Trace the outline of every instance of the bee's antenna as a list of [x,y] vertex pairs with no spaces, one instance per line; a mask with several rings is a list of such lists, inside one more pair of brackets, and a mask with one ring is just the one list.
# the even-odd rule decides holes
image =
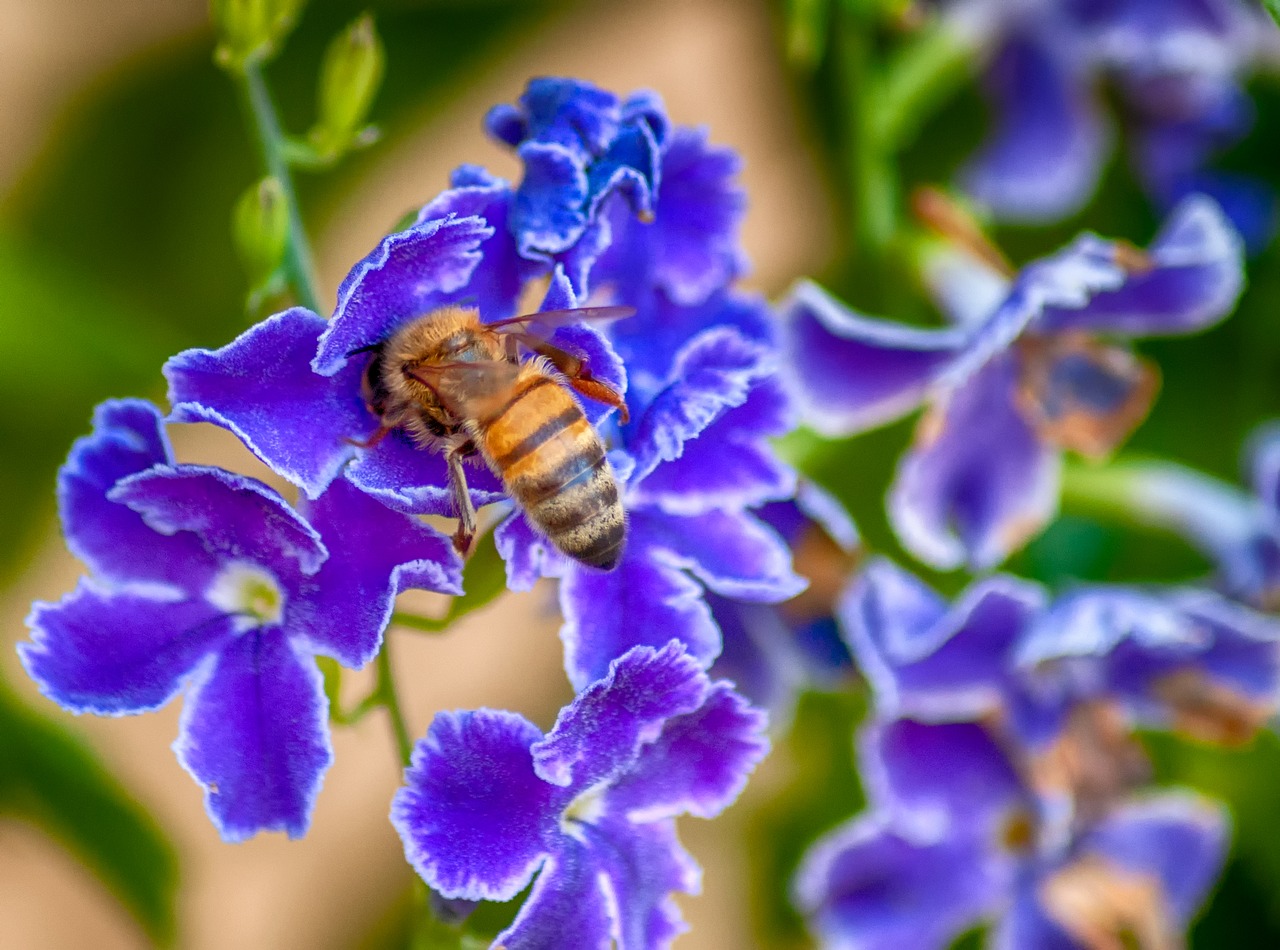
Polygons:
[[383,343],[379,342],[352,349],[345,354],[346,357],[350,357],[358,354],[375,350],[381,347]]

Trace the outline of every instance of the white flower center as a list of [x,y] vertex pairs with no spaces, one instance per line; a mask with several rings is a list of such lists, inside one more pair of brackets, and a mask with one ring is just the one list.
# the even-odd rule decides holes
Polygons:
[[257,565],[242,563],[231,563],[222,569],[212,582],[205,595],[208,602],[224,613],[236,616],[238,631],[242,632],[259,627],[279,624],[283,618],[284,595],[274,577]]
[[586,789],[573,799],[562,813],[560,821],[561,828],[566,834],[581,838],[580,825],[593,824],[604,812],[603,793],[607,786],[604,782]]

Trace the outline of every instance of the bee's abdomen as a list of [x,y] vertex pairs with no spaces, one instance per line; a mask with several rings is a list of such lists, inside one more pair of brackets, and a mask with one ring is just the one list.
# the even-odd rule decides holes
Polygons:
[[617,564],[625,538],[625,519],[619,496],[618,487],[599,436],[572,397],[557,384],[544,377],[522,387],[521,392],[484,430],[485,450],[513,498],[520,504],[529,518],[564,554],[589,565],[609,569]]

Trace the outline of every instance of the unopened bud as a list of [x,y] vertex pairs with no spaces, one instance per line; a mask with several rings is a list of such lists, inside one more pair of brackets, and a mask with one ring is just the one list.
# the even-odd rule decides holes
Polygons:
[[383,78],[385,56],[382,43],[376,31],[372,16],[365,13],[332,40],[326,52],[321,72],[318,96],[318,123],[312,134],[314,144],[339,152],[372,137],[365,134],[366,119]]
[[284,193],[279,179],[267,177],[245,191],[234,206],[232,227],[235,244],[249,277],[251,286],[256,288],[265,283],[280,266],[284,258],[288,241],[288,211]]
[[291,30],[305,0],[210,0],[211,17],[220,38],[214,57],[218,63],[226,67],[237,67],[250,60],[267,58]]

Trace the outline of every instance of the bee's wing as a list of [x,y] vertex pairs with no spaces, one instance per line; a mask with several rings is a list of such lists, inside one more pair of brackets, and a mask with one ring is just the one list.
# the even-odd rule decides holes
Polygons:
[[633,316],[636,311],[634,307],[620,306],[599,306],[547,311],[519,316],[487,324],[485,329],[519,332],[538,337],[546,337],[559,327],[575,325],[584,322],[608,321]]
[[433,391],[446,410],[458,418],[483,418],[493,415],[507,401],[522,369],[518,363],[495,360],[462,362],[422,363],[409,368],[408,373]]

